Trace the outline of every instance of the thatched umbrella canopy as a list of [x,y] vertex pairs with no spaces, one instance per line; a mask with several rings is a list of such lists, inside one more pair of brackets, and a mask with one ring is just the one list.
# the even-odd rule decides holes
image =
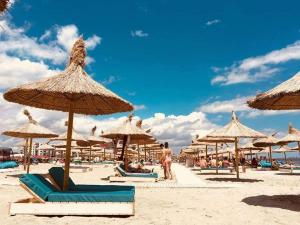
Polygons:
[[264,147],[262,148],[268,147],[269,149],[269,153],[268,151],[269,157],[269,161],[272,162],[272,146],[278,145],[278,139],[277,139],[274,137],[276,133],[270,136],[268,136],[264,138],[255,139],[253,142],[253,145],[257,147]]
[[260,151],[264,150],[264,147],[260,147],[254,146],[252,141],[250,141],[248,142],[240,147],[239,146],[239,150],[242,150],[245,154],[248,150],[249,151],[251,156],[251,161],[252,159],[252,151]]
[[101,135],[103,137],[112,139],[123,140],[123,146],[122,150],[121,159],[125,161],[125,169],[127,169],[127,152],[126,150],[132,140],[134,141],[141,140],[150,139],[152,136],[140,128],[133,124],[132,125],[133,114],[130,114],[128,118],[125,122],[125,123],[120,126],[119,126],[108,131]]
[[237,177],[238,180],[239,178],[239,165],[238,144],[238,138],[260,138],[265,137],[267,136],[246,126],[241,123],[240,122],[237,117],[234,111],[233,110],[231,120],[228,124],[221,128],[207,135],[208,137],[229,138],[234,138],[235,142],[235,162]]
[[75,43],[72,49],[69,62],[66,69],[58,75],[36,82],[19,86],[19,87],[8,90],[3,96],[8,101],[28,105],[34,107],[52,110],[57,110],[67,112],[69,113],[68,125],[67,146],[65,165],[64,184],[63,190],[68,190],[69,171],[73,122],[74,113],[91,115],[110,114],[120,112],[125,112],[133,110],[133,106],[129,103],[107,89],[103,86],[92,79],[84,70],[86,53],[84,40],[81,36]]
[[9,0],[0,0],[0,13],[2,13],[6,11],[9,7],[11,1]]
[[53,150],[56,148],[46,143],[43,144],[42,144],[36,149],[41,150]]
[[270,90],[264,93],[257,95],[255,98],[248,101],[248,105],[253,108],[255,108],[265,110],[265,109],[270,110],[291,110],[300,109],[300,72],[299,72],[291,78],[282,83]]
[[286,145],[281,145],[279,148],[275,149],[273,149],[274,154],[275,153],[279,153],[284,154],[285,161],[287,161],[287,158],[286,153],[289,152],[297,152],[297,150],[292,149]]
[[297,142],[298,146],[298,150],[300,151],[300,131],[293,127],[292,126],[290,123],[288,129],[288,134],[284,137],[277,141],[277,144],[280,145],[285,145],[292,142]]
[[[32,147],[32,139],[35,138],[46,138],[57,137],[58,135],[46,128],[40,125],[35,121],[31,115],[28,110],[25,109],[23,112],[28,118],[28,123],[27,123],[20,127],[12,130],[5,131],[1,134],[8,136],[20,138],[25,138],[26,142],[24,150],[24,163],[23,161],[24,167],[24,171],[26,168],[26,163],[27,165],[27,173],[29,173],[31,155]],[[27,150],[28,138],[29,140],[29,151],[27,156]]]
[[[78,140],[77,143],[80,146],[84,146],[89,147],[89,163],[91,163],[91,158],[92,146],[98,144],[104,144],[112,142],[112,140],[110,139],[95,136],[95,131],[96,133],[97,126],[94,126],[91,131],[91,135],[87,138],[87,141],[82,141]],[[105,147],[104,150],[105,152]]]
[[[227,143],[233,143],[234,141],[234,139],[233,138],[221,137],[210,137],[206,136],[204,137],[198,138],[197,141],[201,143],[202,142],[210,143],[214,143],[215,145],[216,162],[217,165],[216,170],[216,174],[218,174],[218,143],[222,143],[220,144]],[[207,153],[207,148],[206,150],[206,155]]]

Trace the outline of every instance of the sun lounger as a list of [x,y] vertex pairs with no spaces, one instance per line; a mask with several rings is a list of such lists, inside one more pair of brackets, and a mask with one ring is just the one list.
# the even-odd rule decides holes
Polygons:
[[227,168],[223,167],[219,167],[219,168],[214,167],[210,167],[208,168],[195,168],[191,170],[196,171],[200,171],[198,172],[207,171],[216,171],[218,168],[218,171],[229,171],[231,173],[233,172],[234,168],[230,167],[225,167]]
[[272,163],[265,161],[260,161],[259,164],[262,168],[271,168],[272,167]]
[[290,172],[292,175],[294,172],[295,171],[300,172],[300,167],[298,166],[280,166],[279,169],[279,171],[286,172]]
[[115,186],[115,187],[103,185],[91,185],[93,188],[87,188],[87,184],[85,188],[78,188],[62,192],[59,190],[41,175],[35,174],[25,174],[20,179],[21,186],[30,193],[33,197],[28,199],[24,199],[10,204],[10,215],[24,214],[39,215],[49,215],[53,216],[64,215],[134,215],[134,203],[135,189],[131,186]]
[[7,161],[5,162],[0,162],[0,169],[8,169],[15,168],[19,166],[15,161]]
[[116,167],[116,171],[118,172],[119,176],[109,177],[110,182],[127,182],[125,181],[132,182],[157,182],[158,178],[158,174],[156,173],[130,173],[125,171],[122,167],[122,165],[120,165]]

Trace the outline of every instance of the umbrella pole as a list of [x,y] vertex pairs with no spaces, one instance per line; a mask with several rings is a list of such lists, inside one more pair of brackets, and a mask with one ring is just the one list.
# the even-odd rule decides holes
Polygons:
[[103,150],[104,154],[104,158],[103,156],[104,162],[106,159],[106,155],[105,146]]
[[124,135],[123,139],[123,143],[121,155],[121,160],[124,160],[125,147],[127,143],[127,140],[128,136],[126,135]]
[[269,146],[269,159],[271,163],[272,161],[272,148],[273,147]]
[[138,162],[140,162],[140,153],[139,144],[137,145],[138,147],[137,151],[138,149]]
[[253,158],[252,155],[252,150],[250,148],[250,152],[251,160],[251,162]]
[[69,176],[70,164],[71,146],[72,135],[73,125],[73,120],[74,114],[72,104],[70,104],[69,110],[68,121],[67,142],[65,160],[65,169],[64,176],[63,191],[65,191],[68,189],[69,183]]
[[297,142],[298,146],[298,149],[300,153],[300,142]]
[[23,162],[24,170],[25,172],[26,170],[27,159],[28,145],[28,138],[26,138],[25,141],[24,154],[24,158],[23,156],[24,160]]
[[216,154],[216,174],[218,174],[218,145],[217,141],[215,146]]
[[144,145],[144,157],[145,163],[147,159],[145,158],[147,158],[146,155],[146,145]]
[[208,156],[207,154],[208,146],[206,144],[205,151],[205,153],[206,161]]
[[287,163],[287,161],[286,152],[284,152],[285,163]]
[[27,163],[27,175],[29,173],[31,161],[31,157],[32,145],[32,138],[28,139],[30,140],[29,143],[30,141],[29,145],[29,149]]
[[239,157],[238,150],[237,141],[237,137],[235,137],[235,160],[236,174],[238,180],[239,178]]
[[126,143],[124,150],[125,157],[124,161],[125,167],[125,171],[128,171],[128,153],[127,148],[129,145],[130,139],[130,135],[128,135],[126,139],[127,140]]
[[90,147],[89,151],[90,149],[89,154],[89,163],[91,166],[91,155],[92,149],[92,145],[90,143]]

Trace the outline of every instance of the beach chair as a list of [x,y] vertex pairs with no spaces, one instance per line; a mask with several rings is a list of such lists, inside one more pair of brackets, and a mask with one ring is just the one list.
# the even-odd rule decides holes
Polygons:
[[217,167],[219,168],[213,167],[209,167],[207,168],[197,168],[197,170],[192,169],[195,171],[200,171],[198,172],[207,171],[216,171],[218,168],[218,171],[224,171],[222,172],[227,171],[230,173],[233,173],[234,168],[232,167]]
[[158,174],[156,173],[130,173],[125,171],[121,164],[116,167],[116,172],[120,175],[118,176],[113,176],[109,177],[109,181],[112,182],[157,182],[158,180]]
[[259,164],[260,168],[257,168],[257,170],[261,170],[265,171],[266,170],[271,170],[272,166],[272,163],[270,162],[268,162],[264,160],[260,161]]
[[119,216],[122,215],[127,216],[134,215],[135,188],[131,186],[125,186],[124,188],[121,186],[92,185],[92,188],[82,188],[77,187],[73,189],[63,192],[59,190],[44,177],[38,174],[27,174],[20,177],[20,185],[33,196],[30,198],[24,199],[10,204],[10,215],[26,214],[33,215],[61,216],[70,215],[92,216],[101,215]]

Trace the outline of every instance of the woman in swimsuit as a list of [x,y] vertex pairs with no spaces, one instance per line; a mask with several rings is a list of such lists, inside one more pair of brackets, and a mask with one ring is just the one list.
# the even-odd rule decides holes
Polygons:
[[171,165],[172,163],[172,150],[169,148],[168,143],[169,142],[165,142],[163,152],[163,165],[165,173],[165,179],[172,179]]

